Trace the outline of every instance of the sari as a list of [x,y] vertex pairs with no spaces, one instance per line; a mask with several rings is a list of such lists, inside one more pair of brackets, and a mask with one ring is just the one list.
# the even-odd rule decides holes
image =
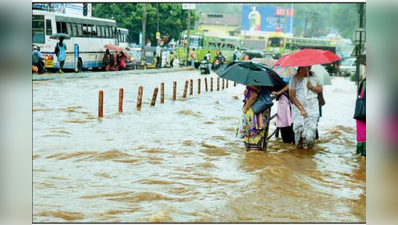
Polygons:
[[[270,110],[268,109],[262,112],[255,114],[254,113],[251,106],[244,116],[245,118],[245,126],[243,126],[243,137],[246,150],[263,150],[265,145],[267,132],[269,130],[267,129],[268,123]],[[257,90],[247,86],[245,93],[245,97],[244,102],[246,103],[249,99],[252,94],[255,93],[259,94],[261,90],[260,88]]]

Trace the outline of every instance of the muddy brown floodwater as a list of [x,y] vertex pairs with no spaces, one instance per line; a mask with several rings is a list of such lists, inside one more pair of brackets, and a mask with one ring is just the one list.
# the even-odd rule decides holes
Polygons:
[[[320,139],[314,150],[298,150],[273,138],[266,152],[246,152],[242,141],[235,137],[235,130],[241,110],[243,86],[234,87],[231,82],[229,88],[216,92],[205,92],[203,82],[201,95],[197,94],[197,78],[205,78],[192,71],[160,74],[131,75],[35,82],[33,86],[33,222],[366,222],[366,165],[356,154],[355,122],[352,118],[355,100],[355,84],[343,78],[332,78],[333,85],[324,87],[326,103],[320,123]],[[150,107],[150,101],[154,87],[159,87],[161,82],[165,82],[165,103]],[[185,79],[194,79],[194,95],[181,101]],[[97,119],[98,93],[100,89],[104,90],[104,119]],[[139,84],[144,86],[144,93],[142,111],[138,112],[135,108]],[[118,88],[124,88],[124,114],[118,114]],[[178,101],[172,102],[172,86],[174,80],[178,82]],[[271,131],[276,127],[271,122]]]

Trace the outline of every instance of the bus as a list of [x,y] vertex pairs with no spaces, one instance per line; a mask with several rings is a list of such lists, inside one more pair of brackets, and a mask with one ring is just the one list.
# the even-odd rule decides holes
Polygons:
[[266,52],[283,54],[285,53],[286,41],[286,37],[284,33],[278,32],[274,32],[269,34],[268,33],[267,37],[265,50]]
[[129,30],[125,28],[117,28],[117,38],[118,44],[119,46],[124,48],[129,47],[130,43],[130,41]]
[[[196,57],[199,60],[203,59],[206,54],[210,51],[211,59],[214,60],[216,56],[217,52],[221,51],[223,55],[227,61],[232,61],[234,52],[239,46],[240,49],[242,42],[241,38],[229,36],[220,36],[216,34],[209,33],[201,31],[191,30],[190,33],[190,42],[189,47],[190,49],[195,48]],[[177,58],[181,61],[186,61],[187,49],[187,30],[181,33],[176,50]]]
[[78,72],[84,69],[88,69],[97,68],[102,66],[102,59],[105,53],[104,45],[110,44],[117,45],[117,35],[116,20],[105,19],[72,15],[39,10],[33,10],[32,17],[32,43],[40,47],[42,53],[45,58],[45,65],[46,69],[59,69],[59,64],[56,59],[54,52],[55,47],[58,40],[50,39],[50,36],[56,33],[64,33],[72,37],[64,41],[67,47],[64,69],[72,69]]
[[336,45],[332,43],[332,41],[328,39],[307,38],[295,37],[286,37],[283,33],[279,32],[275,32],[268,35],[266,47],[265,51],[275,53],[286,54],[294,52],[300,50],[304,48],[309,48],[329,50],[336,53]]

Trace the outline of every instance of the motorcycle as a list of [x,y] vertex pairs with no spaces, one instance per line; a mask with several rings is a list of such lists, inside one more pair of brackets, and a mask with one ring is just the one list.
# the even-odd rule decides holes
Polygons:
[[204,59],[200,61],[199,69],[200,69],[201,74],[210,74],[210,62],[208,60]]

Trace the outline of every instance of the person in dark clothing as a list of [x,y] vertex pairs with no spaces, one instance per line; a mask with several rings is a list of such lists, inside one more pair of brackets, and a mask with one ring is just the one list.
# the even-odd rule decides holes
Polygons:
[[32,57],[32,65],[37,67],[38,69],[38,73],[41,74],[44,72],[44,61],[43,63],[44,58],[41,52],[40,51],[40,47],[35,45],[33,48]]
[[114,59],[112,54],[110,54],[109,49],[107,49],[102,61],[104,66],[105,66],[105,71],[110,71],[113,66]]

